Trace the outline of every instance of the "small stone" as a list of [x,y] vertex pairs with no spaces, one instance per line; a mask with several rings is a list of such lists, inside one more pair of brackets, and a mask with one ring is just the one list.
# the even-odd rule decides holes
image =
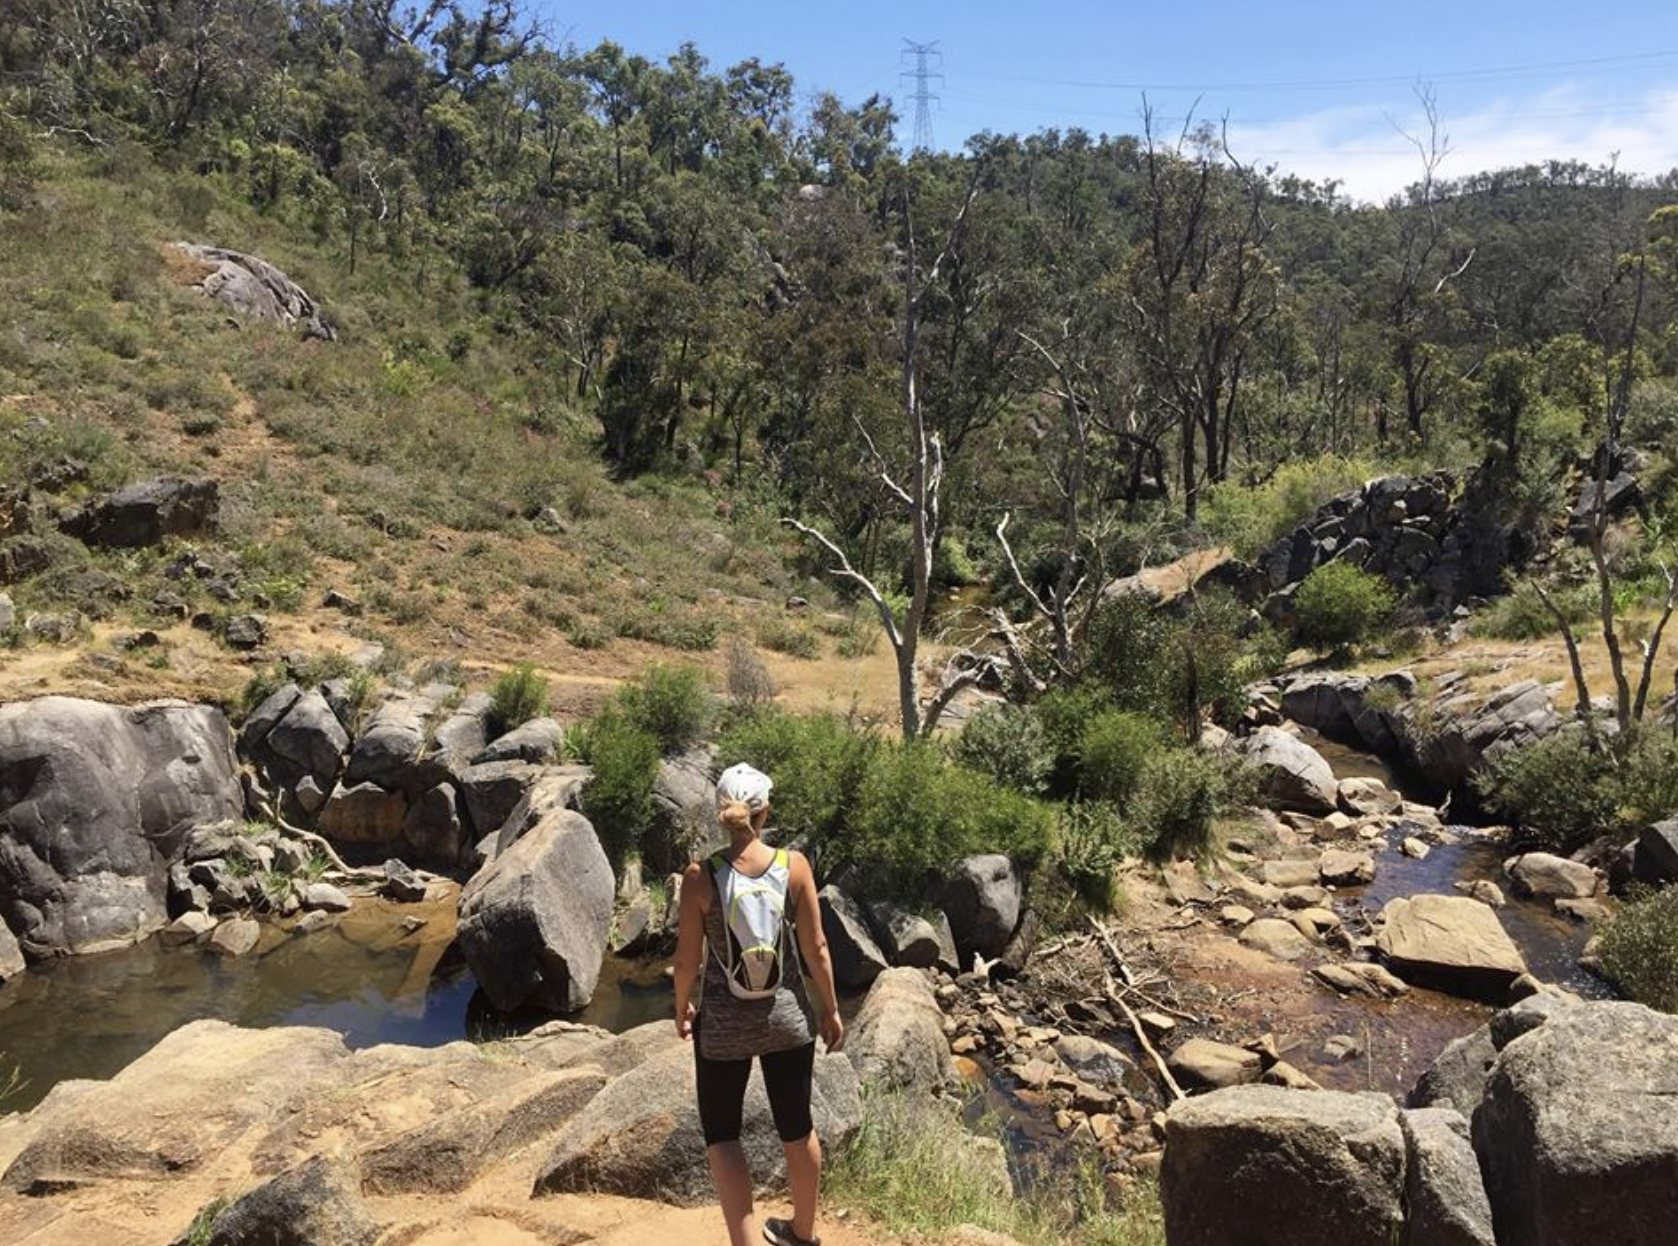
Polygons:
[[1401,847],[1402,854],[1416,860],[1426,859],[1430,851],[1430,846],[1418,838],[1413,836],[1405,838],[1402,842]]
[[209,946],[215,951],[224,955],[236,957],[246,954],[255,948],[261,936],[261,928],[257,920],[246,918],[236,918],[221,923],[209,936]]
[[424,899],[426,891],[425,885],[410,867],[398,859],[386,860],[383,868],[386,876],[384,887],[385,893],[398,902],[416,903]]
[[1256,915],[1253,910],[1241,905],[1228,905],[1220,909],[1220,918],[1226,924],[1239,927],[1243,927],[1254,921]]
[[163,930],[160,935],[162,942],[169,946],[180,946],[196,942],[215,929],[217,921],[204,911],[192,910],[183,914]]
[[301,899],[305,909],[340,913],[349,911],[352,906],[350,898],[340,888],[327,883],[318,882],[309,884],[303,888]]
[[1363,1054],[1363,1046],[1357,1038],[1349,1035],[1336,1035],[1328,1039],[1323,1046],[1324,1054],[1329,1058],[1342,1063]]
[[336,923],[334,915],[324,910],[312,910],[305,912],[293,928],[293,932],[297,934],[310,934],[327,928]]
[[1500,909],[1506,906],[1506,898],[1501,888],[1495,883],[1488,880],[1475,880],[1471,882],[1458,882],[1454,885],[1469,896],[1495,909]]
[[232,617],[227,622],[224,635],[227,643],[232,648],[244,650],[254,650],[267,641],[268,631],[266,616],[255,613],[250,613]]

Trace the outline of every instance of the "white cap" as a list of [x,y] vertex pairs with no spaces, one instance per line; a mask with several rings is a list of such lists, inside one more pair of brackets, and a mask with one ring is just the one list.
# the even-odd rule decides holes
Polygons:
[[741,763],[728,768],[719,778],[716,791],[719,807],[731,802],[743,803],[754,812],[766,807],[773,784],[768,776],[747,764]]

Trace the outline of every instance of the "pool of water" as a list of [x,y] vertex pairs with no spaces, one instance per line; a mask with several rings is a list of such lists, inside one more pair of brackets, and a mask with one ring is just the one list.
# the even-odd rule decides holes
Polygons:
[[[462,1039],[489,1039],[527,1030],[551,1018],[545,1014],[499,1015],[487,1006],[454,944],[453,899],[435,904],[396,906],[381,900],[361,902],[335,926],[304,936],[268,927],[254,953],[230,959],[198,948],[167,948],[155,939],[121,951],[44,963],[0,989],[0,1067],[14,1062],[26,1084],[9,1107],[30,1108],[63,1079],[111,1077],[180,1025],[209,1017],[248,1027],[319,1026],[339,1031],[352,1048],[391,1043],[433,1047]],[[671,1016],[672,990],[663,962],[607,958],[593,1003],[570,1019],[618,1031]]]

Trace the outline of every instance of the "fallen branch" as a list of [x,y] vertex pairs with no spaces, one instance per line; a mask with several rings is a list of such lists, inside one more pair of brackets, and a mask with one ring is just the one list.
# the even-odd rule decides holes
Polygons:
[[1114,986],[1110,975],[1105,975],[1106,998],[1123,1012],[1141,1048],[1149,1056],[1176,1101],[1187,1097],[1163,1058],[1151,1042],[1140,1019]]

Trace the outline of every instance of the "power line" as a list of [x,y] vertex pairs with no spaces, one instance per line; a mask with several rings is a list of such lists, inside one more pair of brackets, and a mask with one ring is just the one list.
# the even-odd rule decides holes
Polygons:
[[934,145],[931,116],[933,106],[941,97],[929,89],[929,82],[936,80],[941,86],[945,78],[942,72],[942,54],[937,47],[937,42],[919,43],[904,38],[905,47],[900,53],[900,65],[910,57],[914,57],[914,68],[900,71],[899,80],[913,78],[915,88],[910,97],[916,104],[912,151],[929,151]]
[[1678,58],[1678,49],[1582,59],[1487,67],[1475,69],[1354,78],[1220,83],[1153,83],[1066,79],[1021,75],[969,75],[976,78],[1088,89],[1148,91],[1217,91],[1240,92],[1334,90],[1409,84],[1419,81],[1487,81],[1510,80],[1562,70],[1581,72],[1619,72],[1642,65],[1656,64]]

